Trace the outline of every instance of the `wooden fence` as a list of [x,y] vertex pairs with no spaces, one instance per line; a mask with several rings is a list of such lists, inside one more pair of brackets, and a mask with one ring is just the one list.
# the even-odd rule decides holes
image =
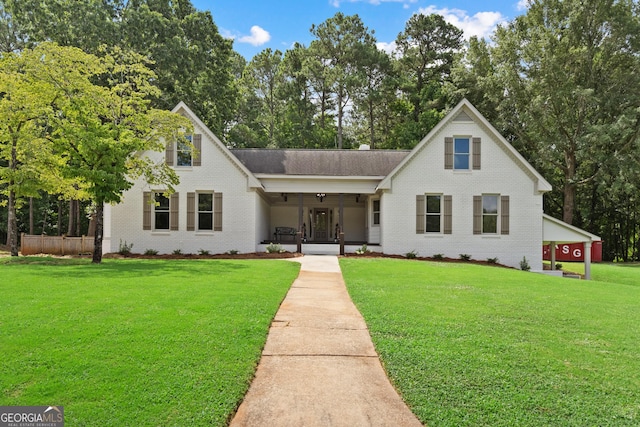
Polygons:
[[23,233],[21,236],[21,251],[22,255],[44,254],[59,255],[71,255],[88,254],[93,253],[94,242],[94,238],[85,236],[77,237],[56,236],[34,235],[28,235]]

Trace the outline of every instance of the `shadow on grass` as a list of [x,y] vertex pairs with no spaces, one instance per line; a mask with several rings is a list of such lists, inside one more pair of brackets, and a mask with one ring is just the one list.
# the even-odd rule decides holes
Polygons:
[[188,275],[199,274],[207,275],[222,274],[249,268],[247,263],[254,261],[242,260],[143,260],[139,259],[131,260],[104,260],[99,264],[93,264],[90,259],[78,258],[36,257],[5,258],[0,260],[0,265],[5,268],[29,266],[29,270],[35,274],[39,272],[49,272],[56,269],[59,274],[62,270],[67,274],[77,278],[93,277],[102,275],[113,278],[140,276],[163,276],[169,273],[188,273]]

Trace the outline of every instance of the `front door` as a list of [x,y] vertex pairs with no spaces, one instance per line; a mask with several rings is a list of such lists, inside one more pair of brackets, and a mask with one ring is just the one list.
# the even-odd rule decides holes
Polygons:
[[314,230],[314,241],[327,241],[329,237],[329,212],[327,208],[314,208],[314,216],[313,220]]

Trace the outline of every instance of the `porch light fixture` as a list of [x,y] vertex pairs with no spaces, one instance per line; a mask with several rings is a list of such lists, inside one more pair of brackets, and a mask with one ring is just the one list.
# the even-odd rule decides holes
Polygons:
[[326,194],[324,193],[317,193],[316,196],[322,204],[324,197],[326,197]]
[[287,202],[288,201],[288,197],[287,193],[281,193],[281,197],[283,198],[284,202]]
[[357,194],[356,193],[355,198],[356,203],[359,203],[360,195],[361,194]]

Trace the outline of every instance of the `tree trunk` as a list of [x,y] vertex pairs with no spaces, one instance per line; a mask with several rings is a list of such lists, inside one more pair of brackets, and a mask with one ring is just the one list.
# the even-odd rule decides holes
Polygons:
[[568,224],[572,224],[573,220],[574,210],[575,206],[576,188],[575,184],[565,181],[564,188],[563,218],[563,221]]
[[565,157],[564,182],[563,193],[564,197],[563,206],[563,221],[569,224],[573,224],[573,219],[575,208],[576,186],[574,182],[575,176],[576,176],[577,162],[574,146],[572,141],[572,147],[567,149],[565,152]]
[[[17,257],[19,253],[18,248],[18,233],[16,213],[15,202],[15,192],[12,190],[9,191],[8,210],[8,231],[7,244],[10,249],[11,256]],[[10,188],[15,184],[10,181]]]
[[101,263],[102,259],[103,226],[104,205],[101,201],[96,203],[95,218],[95,227],[94,246],[92,262],[95,263]]
[[[15,182],[13,176],[9,181],[8,219],[7,229],[8,227],[7,245],[9,246],[11,255],[17,257],[19,253],[18,250],[18,232],[16,210],[16,195],[14,190]],[[17,159],[17,142],[14,140],[12,144],[11,152],[11,156],[9,164],[9,169],[13,172],[15,172],[18,164]]]
[[78,200],[76,200],[75,205],[76,209],[75,218],[75,236],[81,236],[81,219],[80,221],[81,215],[81,202]]
[[62,200],[58,200],[58,209],[57,228],[57,235],[60,236],[62,235],[62,222],[63,208],[63,204]]
[[343,96],[340,90],[339,89],[338,98],[338,120],[337,139],[338,149],[342,149],[343,147],[343,130],[342,126],[343,116],[343,105],[342,107]]
[[33,197],[29,197],[29,234],[33,235],[34,233],[34,214]]
[[369,114],[370,136],[370,147],[371,149],[375,149],[375,138],[374,119],[375,121],[374,114],[374,108],[373,101],[369,101]]
[[67,232],[67,236],[74,236],[75,224],[75,211],[76,213],[75,204],[76,203],[74,200],[70,200],[69,203],[68,227]]

